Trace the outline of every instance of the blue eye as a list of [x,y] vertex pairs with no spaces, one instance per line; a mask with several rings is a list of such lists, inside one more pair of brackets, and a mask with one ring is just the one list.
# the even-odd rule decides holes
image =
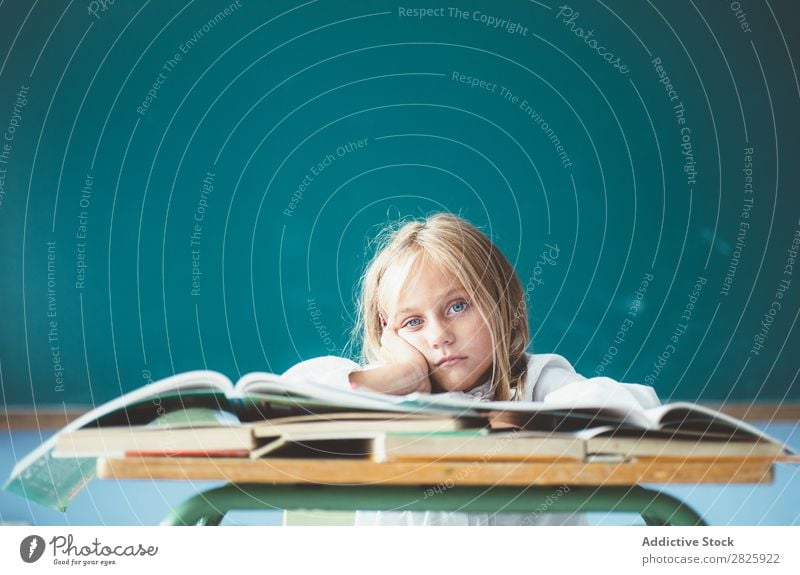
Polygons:
[[[455,303],[450,306],[450,309],[454,311],[454,313],[459,314],[464,312],[468,308],[469,303],[465,301],[461,301]],[[421,320],[418,318],[412,318],[402,325],[402,328],[412,328],[417,327],[421,324]],[[420,322],[418,323],[412,323],[414,322]]]
[[457,306],[463,306],[463,308],[459,310],[456,310],[456,313],[459,313],[465,310],[466,309],[467,303],[462,301],[463,302],[458,302],[454,304],[451,307],[451,309],[455,308]]

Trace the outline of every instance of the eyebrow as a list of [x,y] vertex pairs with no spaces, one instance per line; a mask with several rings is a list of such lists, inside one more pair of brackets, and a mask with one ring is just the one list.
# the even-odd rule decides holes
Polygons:
[[[439,300],[443,300],[448,298],[455,294],[463,293],[463,289],[456,288],[451,290],[442,296],[438,297]],[[408,307],[399,310],[396,312],[395,317],[404,313],[408,312],[413,311],[414,307]]]

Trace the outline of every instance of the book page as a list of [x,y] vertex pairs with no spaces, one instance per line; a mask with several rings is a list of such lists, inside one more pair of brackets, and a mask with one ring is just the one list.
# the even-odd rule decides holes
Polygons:
[[309,381],[300,381],[294,378],[290,381],[284,380],[274,374],[258,372],[252,372],[243,376],[235,385],[234,395],[242,397],[250,395],[255,396],[262,394],[294,396],[300,399],[305,398],[328,404],[332,406],[356,409],[370,409],[392,411],[409,411],[399,406],[403,401],[403,396],[397,396],[364,390],[345,390]]
[[[779,444],[776,440],[753,426],[733,417],[701,405],[685,402],[675,402],[647,410],[647,415],[658,428],[678,429],[682,426],[700,430],[701,432],[705,430],[711,435],[726,433],[738,439],[761,440]],[[783,446],[788,454],[797,454],[796,450]]]
[[485,401],[446,394],[431,394],[416,392],[406,396],[402,405],[417,406],[421,409],[428,408],[436,408],[447,409],[461,413],[473,413],[483,411],[499,412],[503,411],[526,414],[567,413],[574,413],[576,417],[588,417],[593,416],[597,419],[610,423],[627,424],[642,427],[648,427],[652,424],[643,410],[638,410],[628,405],[620,406],[609,404],[601,405],[572,402],[561,402],[547,401],[543,402],[521,401]]
[[[32,486],[28,496],[43,505],[60,510],[65,509],[67,504],[80,490],[87,481],[87,469],[94,466],[94,459],[78,458],[62,459],[57,462],[50,456],[59,435],[79,429],[105,415],[130,405],[173,392],[206,390],[213,391],[217,390],[227,394],[232,393],[233,385],[229,378],[217,372],[200,370],[178,374],[143,386],[101,405],[76,419],[60,430],[17,463],[3,488],[18,493],[26,493],[27,486]],[[57,467],[58,473],[52,473]]]

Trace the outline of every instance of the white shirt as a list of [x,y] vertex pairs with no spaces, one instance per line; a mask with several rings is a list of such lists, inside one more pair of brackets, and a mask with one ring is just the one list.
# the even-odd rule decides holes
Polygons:
[[[607,377],[586,378],[576,372],[572,365],[562,356],[555,354],[527,354],[528,366],[523,401],[567,403],[576,405],[611,406],[629,406],[647,409],[661,405],[653,387],[637,384],[621,383]],[[494,514],[434,511],[356,511],[355,525],[587,525],[585,513],[498,513]],[[335,356],[323,356],[298,363],[283,374],[284,379],[296,378],[309,380],[344,389],[350,389],[349,374],[354,370],[367,369],[349,359]],[[461,394],[487,400],[493,396],[490,380],[465,392],[448,392],[454,395]]]

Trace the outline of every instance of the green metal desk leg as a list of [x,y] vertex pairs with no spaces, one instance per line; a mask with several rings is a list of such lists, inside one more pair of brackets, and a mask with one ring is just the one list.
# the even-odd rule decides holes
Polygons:
[[433,493],[423,486],[371,486],[228,484],[194,496],[179,506],[162,521],[162,525],[217,525],[228,511],[235,509],[311,509],[324,511],[381,510],[427,510],[461,512],[519,512],[552,513],[593,512],[640,512],[648,525],[704,525],[702,518],[688,506],[671,496],[637,486],[629,487],[608,486],[560,488],[556,486],[516,487],[511,486],[483,487],[460,486]]
[[573,487],[548,508],[548,512],[634,512],[640,514],[647,525],[706,525],[705,521],[689,506],[673,496],[639,486],[624,487],[610,486],[599,486],[595,487]]
[[650,526],[682,525],[695,526],[705,526],[706,522],[702,518],[693,508],[673,496],[656,491],[636,486],[636,492],[631,495],[643,507],[639,512],[646,524]]
[[205,516],[199,519],[197,523],[198,526],[216,526],[220,525],[224,517],[224,514],[220,514],[214,515]]

